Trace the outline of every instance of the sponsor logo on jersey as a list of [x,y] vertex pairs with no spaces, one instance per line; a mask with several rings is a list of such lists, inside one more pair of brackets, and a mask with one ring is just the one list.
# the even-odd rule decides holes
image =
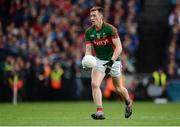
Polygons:
[[93,44],[96,46],[103,46],[107,45],[112,44],[112,42],[111,38],[105,38],[101,39],[98,39],[93,41]]

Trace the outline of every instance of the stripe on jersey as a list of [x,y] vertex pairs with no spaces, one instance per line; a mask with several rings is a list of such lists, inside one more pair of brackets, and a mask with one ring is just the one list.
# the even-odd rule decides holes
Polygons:
[[86,41],[86,44],[92,44],[92,42],[90,41]]

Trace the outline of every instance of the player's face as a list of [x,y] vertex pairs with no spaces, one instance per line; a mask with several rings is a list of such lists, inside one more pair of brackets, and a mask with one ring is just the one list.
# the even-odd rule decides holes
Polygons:
[[99,23],[102,19],[102,14],[97,11],[94,11],[90,12],[90,19],[93,25],[95,25],[99,24]]

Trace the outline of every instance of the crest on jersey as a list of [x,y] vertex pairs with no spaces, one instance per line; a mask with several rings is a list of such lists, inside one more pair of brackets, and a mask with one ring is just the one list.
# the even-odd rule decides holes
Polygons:
[[94,35],[90,35],[90,37],[94,37]]
[[96,33],[97,38],[100,39],[100,33]]
[[107,37],[105,33],[103,33],[103,38],[106,38]]

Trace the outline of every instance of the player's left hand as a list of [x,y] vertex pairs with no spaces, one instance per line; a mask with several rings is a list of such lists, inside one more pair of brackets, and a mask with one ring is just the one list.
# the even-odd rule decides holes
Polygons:
[[113,64],[114,64],[114,60],[111,60],[106,63],[102,65],[106,67],[105,73],[108,74],[109,74],[110,71]]

